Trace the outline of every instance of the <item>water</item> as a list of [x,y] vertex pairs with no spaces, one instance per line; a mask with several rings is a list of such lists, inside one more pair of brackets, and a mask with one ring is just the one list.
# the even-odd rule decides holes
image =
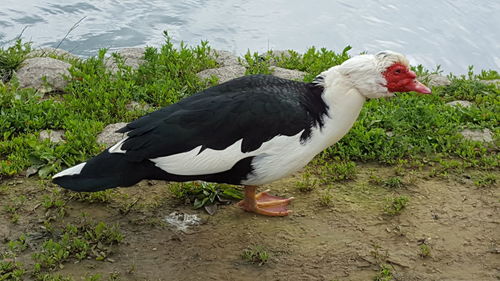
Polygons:
[[167,30],[176,43],[183,41],[190,44],[197,44],[202,40],[208,40],[213,47],[228,50],[240,55],[249,49],[253,51],[265,51],[269,49],[293,49],[301,52],[314,45],[340,51],[348,44],[354,47],[352,54],[366,51],[371,53],[386,49],[402,52],[408,56],[412,64],[423,64],[431,69],[440,64],[445,72],[466,73],[468,65],[474,65],[476,69],[500,69],[500,1],[496,0],[425,0],[419,1],[375,0],[371,1],[355,0],[324,0],[318,1],[278,0],[273,1],[259,0],[191,0],[187,1],[133,0],[65,0],[0,0],[0,45],[8,44],[27,26],[22,38],[33,41],[37,47],[57,45],[75,23],[82,18],[87,17],[68,36],[60,47],[82,56],[95,55],[98,49],[140,46],[159,46],[164,40],[162,30]]

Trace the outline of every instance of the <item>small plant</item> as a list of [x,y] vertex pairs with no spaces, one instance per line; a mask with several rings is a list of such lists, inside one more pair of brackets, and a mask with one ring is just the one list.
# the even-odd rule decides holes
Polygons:
[[429,245],[425,244],[421,244],[419,247],[420,250],[419,255],[423,258],[430,257],[431,255],[431,249]]
[[246,75],[255,74],[271,74],[272,72],[270,68],[270,64],[271,56],[268,52],[266,55],[260,55],[256,52],[253,53],[253,54],[248,51],[247,52],[244,56],[245,61],[243,62],[246,66]]
[[176,198],[181,199],[188,200],[193,203],[193,208],[198,209],[204,207],[209,214],[214,214],[214,209],[210,208],[217,204],[227,204],[231,202],[231,200],[240,200],[243,198],[243,194],[241,190],[235,188],[234,186],[222,184],[216,184],[204,182],[191,182],[187,183],[176,183],[169,185],[170,190]]
[[301,180],[296,183],[296,187],[299,191],[304,192],[308,192],[313,190],[317,188],[318,184],[318,180],[312,177],[311,173],[307,172],[305,172],[302,176],[302,180]]
[[401,178],[397,176],[396,176],[386,179],[383,183],[383,185],[388,188],[395,189],[400,188],[404,186],[404,184]]
[[497,176],[494,174],[486,173],[488,174],[482,174],[475,180],[474,181],[474,185],[476,185],[478,187],[483,187],[492,186],[496,184],[497,180]]
[[18,239],[9,241],[7,244],[9,249],[13,252],[22,252],[28,248],[27,238],[25,234],[21,234]]
[[10,280],[14,281],[23,280],[23,276],[25,272],[26,271],[22,268],[22,264],[17,262],[5,261],[0,260],[0,280]]
[[71,192],[69,193],[69,197],[73,200],[80,202],[95,203],[107,203],[111,201],[111,197],[113,190],[104,190],[106,191],[92,192]]
[[380,266],[379,264],[379,270],[375,277],[372,279],[375,281],[390,281],[394,280],[394,279],[391,267],[389,265],[385,264],[381,264]]
[[398,196],[394,197],[386,198],[386,204],[384,207],[384,212],[388,215],[392,216],[399,215],[403,209],[408,205],[409,199],[407,196]]
[[43,269],[53,269],[57,267],[62,267],[63,263],[70,259],[74,258],[78,260],[82,260],[88,257],[95,257],[96,260],[105,260],[111,253],[111,246],[122,241],[123,237],[117,226],[109,226],[102,222],[96,224],[92,224],[84,221],[81,226],[69,225],[65,227],[59,239],[55,240],[51,239],[43,243],[40,251],[34,253],[32,257],[35,261],[35,271],[39,272]]
[[320,205],[325,207],[329,207],[333,206],[333,200],[334,198],[332,194],[328,191],[325,191],[320,194],[319,201]]
[[15,44],[11,46],[4,50],[2,47],[0,50],[0,81],[5,82],[11,78],[12,74],[20,65],[25,59],[27,55],[31,50],[31,43],[23,43],[19,38],[15,43]]
[[243,251],[242,256],[242,258],[246,261],[254,264],[258,264],[260,266],[268,262],[269,258],[270,257],[268,252],[266,251],[264,247],[260,246],[254,246],[247,248]]
[[337,181],[341,181],[354,179],[356,176],[356,166],[355,162],[347,161],[348,162],[331,163],[327,162],[324,164],[322,172],[321,171],[322,181],[326,184]]

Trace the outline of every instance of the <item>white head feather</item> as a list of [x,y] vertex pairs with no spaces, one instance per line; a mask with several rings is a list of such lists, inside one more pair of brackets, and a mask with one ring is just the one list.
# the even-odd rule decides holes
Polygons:
[[356,56],[349,59],[340,65],[331,68],[318,75],[323,79],[316,79],[326,86],[328,85],[327,81],[329,76],[338,77],[337,75],[331,75],[334,73],[338,73],[346,80],[345,83],[348,83],[353,87],[357,89],[361,94],[367,98],[373,98],[390,97],[394,95],[389,92],[386,86],[387,82],[383,75],[387,68],[396,63],[399,63],[408,67],[409,65],[408,59],[402,54],[391,51],[383,51],[373,55],[364,54]]

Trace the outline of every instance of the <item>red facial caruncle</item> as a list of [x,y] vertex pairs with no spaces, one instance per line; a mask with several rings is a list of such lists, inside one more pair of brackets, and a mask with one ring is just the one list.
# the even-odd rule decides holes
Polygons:
[[389,92],[408,92],[412,91],[425,94],[430,94],[431,90],[420,82],[416,80],[416,74],[404,65],[399,63],[395,63],[386,69],[386,71],[382,73],[387,82],[386,86]]

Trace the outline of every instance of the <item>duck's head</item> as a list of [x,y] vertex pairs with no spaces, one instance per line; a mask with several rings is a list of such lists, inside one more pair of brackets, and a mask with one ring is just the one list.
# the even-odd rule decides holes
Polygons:
[[371,98],[392,97],[394,92],[416,92],[424,94],[430,94],[431,90],[416,79],[416,74],[410,70],[408,59],[402,54],[391,51],[383,51],[373,55],[361,55],[353,57],[336,67],[336,71],[346,78],[361,94],[367,98]]

